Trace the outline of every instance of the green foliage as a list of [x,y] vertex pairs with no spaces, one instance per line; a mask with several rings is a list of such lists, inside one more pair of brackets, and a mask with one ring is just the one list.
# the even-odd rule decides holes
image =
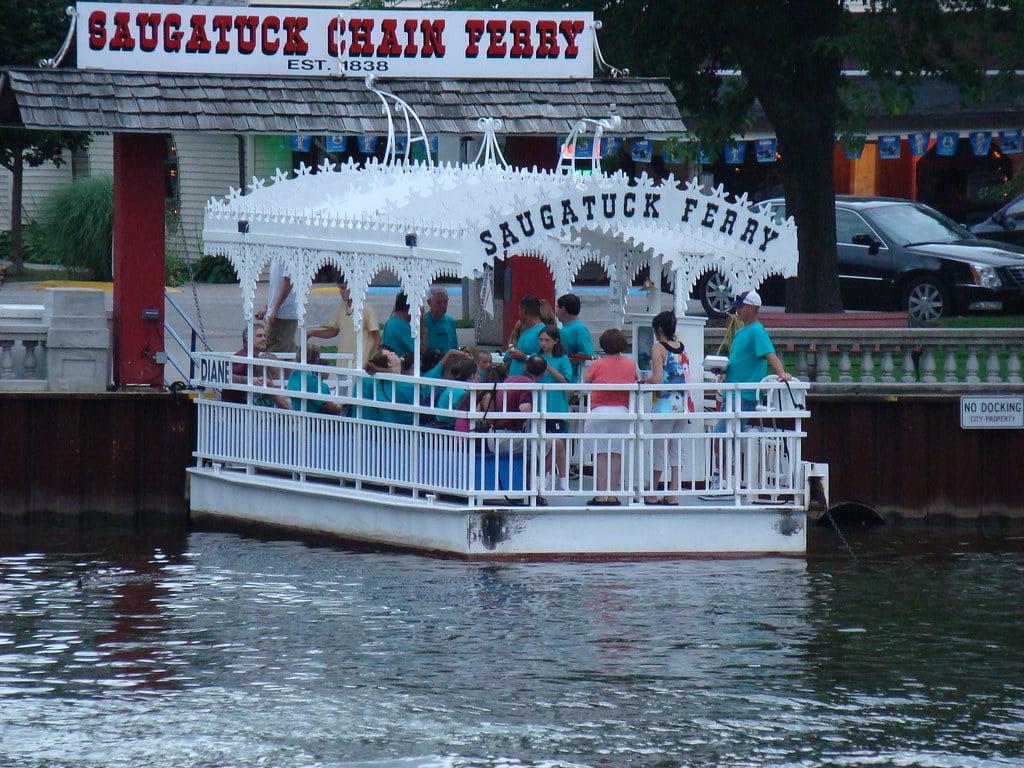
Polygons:
[[108,175],[77,180],[54,190],[44,201],[40,223],[43,229],[43,246],[48,262],[62,265],[70,271],[81,270],[87,272],[94,280],[111,281],[113,209],[113,180]]
[[[45,249],[45,234],[41,225],[37,221],[23,225],[23,250],[25,263],[44,264],[48,263],[48,255]],[[0,235],[0,260],[10,260],[11,231],[2,231]]]
[[166,256],[165,263],[165,285],[175,287],[184,285],[188,280],[188,266],[184,259],[176,254],[168,252]]
[[229,260],[225,256],[203,255],[194,266],[194,277],[196,282],[209,283],[233,283],[238,282],[238,278]]

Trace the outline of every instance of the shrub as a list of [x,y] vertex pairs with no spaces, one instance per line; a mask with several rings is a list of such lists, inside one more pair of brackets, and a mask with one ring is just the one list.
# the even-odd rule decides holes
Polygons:
[[108,175],[80,179],[55,189],[44,202],[41,217],[43,249],[49,262],[62,265],[70,271],[85,270],[96,280],[111,281],[113,209],[113,180]]
[[[22,239],[24,263],[43,264],[49,263],[43,240],[44,236],[43,227],[37,222],[24,223],[22,230]],[[0,260],[10,260],[10,249],[11,235],[10,231],[2,231],[0,235]]]
[[194,276],[196,282],[211,283],[231,283],[238,282],[238,278],[229,260],[225,256],[203,255],[194,265]]
[[168,286],[180,286],[185,284],[188,280],[188,267],[185,261],[179,255],[172,253],[167,253],[165,261],[165,284]]

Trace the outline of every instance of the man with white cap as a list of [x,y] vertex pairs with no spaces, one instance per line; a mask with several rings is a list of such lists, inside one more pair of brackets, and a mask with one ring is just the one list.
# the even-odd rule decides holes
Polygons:
[[[768,367],[784,381],[791,379],[777,355],[767,332],[757,317],[762,304],[761,298],[756,291],[752,290],[739,294],[732,303],[732,309],[744,325],[736,332],[730,348],[729,361],[725,381],[731,383],[758,383],[768,374]],[[753,404],[756,396],[754,390],[747,390],[742,392],[743,410],[753,410]]]

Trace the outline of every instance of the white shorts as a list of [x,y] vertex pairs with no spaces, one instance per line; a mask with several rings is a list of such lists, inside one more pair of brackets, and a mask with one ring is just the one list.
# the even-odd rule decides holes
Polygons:
[[[585,427],[585,434],[597,436],[602,435],[619,435],[619,437],[593,438],[584,441],[583,451],[593,453],[621,453],[633,442],[631,437],[633,420],[629,418],[621,419],[610,419],[587,420]],[[597,406],[589,412],[593,414],[629,414],[629,409],[624,406]]]

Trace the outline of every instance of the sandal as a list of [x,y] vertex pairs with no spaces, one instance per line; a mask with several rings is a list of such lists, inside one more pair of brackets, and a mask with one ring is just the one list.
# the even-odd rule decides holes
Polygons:
[[676,498],[663,497],[658,503],[663,506],[677,506],[679,503],[678,499]]

